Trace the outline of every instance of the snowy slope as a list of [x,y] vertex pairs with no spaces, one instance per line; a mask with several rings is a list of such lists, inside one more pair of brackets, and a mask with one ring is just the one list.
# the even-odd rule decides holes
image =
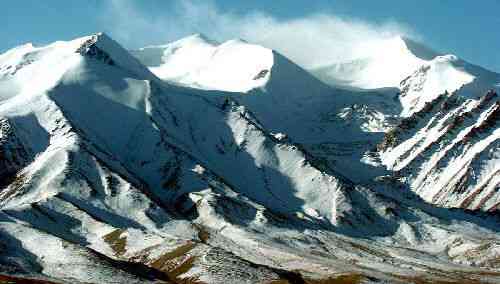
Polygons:
[[[355,277],[370,283],[380,280],[405,284],[410,279],[461,281],[465,279],[495,282],[500,278],[498,262],[500,243],[497,217],[435,208],[418,200],[410,191],[402,195],[388,184],[378,183],[370,187],[358,185],[343,173],[350,168],[342,163],[329,163],[311,151],[328,142],[336,145],[361,140],[360,147],[349,150],[360,154],[380,136],[359,127],[372,117],[380,117],[384,107],[395,113],[399,110],[390,103],[382,105],[384,94],[373,92],[368,106],[353,105],[366,95],[330,88],[284,57],[268,49],[238,41],[217,45],[195,36],[185,41],[221,52],[200,66],[188,63],[189,71],[163,66],[157,67],[183,80],[159,78],[118,44],[103,33],[67,42],[58,42],[45,47],[24,46],[0,55],[0,70],[17,70],[1,72],[0,137],[0,274],[20,275],[68,283],[145,283],[157,281],[176,283],[267,283],[280,280],[292,283],[312,279]],[[150,47],[147,52],[149,62],[168,62],[155,59],[160,52]],[[360,117],[352,126],[350,117]],[[196,89],[179,86],[191,83]]]

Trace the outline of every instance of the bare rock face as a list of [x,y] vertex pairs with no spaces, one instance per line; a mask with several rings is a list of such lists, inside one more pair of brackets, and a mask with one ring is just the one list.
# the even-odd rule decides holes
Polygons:
[[428,201],[443,206],[476,210],[495,211],[499,209],[500,202],[499,179],[499,156],[500,158],[498,123],[500,101],[497,93],[493,90],[476,100],[467,100],[448,94],[440,96],[421,110],[410,117],[403,119],[400,125],[386,134],[384,140],[378,148],[385,163],[390,169],[397,171],[399,176],[405,178],[411,189]]
[[22,177],[17,175],[19,171],[27,165],[30,161],[29,150],[25,148],[25,147],[16,134],[16,130],[9,120],[4,118],[5,119],[0,119],[0,186],[3,188],[14,182]]
[[76,52],[84,56],[95,59],[104,63],[112,66],[116,64],[114,62],[111,58],[108,53],[107,53],[97,46],[97,42],[99,41],[99,37],[103,35],[93,35],[87,40],[78,48]]

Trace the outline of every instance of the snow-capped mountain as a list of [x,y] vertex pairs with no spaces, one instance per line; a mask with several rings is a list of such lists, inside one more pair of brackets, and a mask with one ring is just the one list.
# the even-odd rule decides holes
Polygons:
[[[499,281],[500,230],[498,216],[436,207],[425,202],[395,179],[372,178],[389,172],[374,161],[368,164],[359,161],[378,158],[367,152],[382,140],[383,132],[398,122],[402,107],[384,91],[355,92],[331,88],[274,50],[237,40],[219,44],[196,35],[168,45],[129,52],[103,33],[66,42],[58,42],[42,47],[24,45],[0,55],[0,271],[0,277],[34,278],[57,283],[312,283],[325,280],[400,283],[434,281],[462,282]],[[490,98],[478,108],[488,111],[477,120],[487,124],[477,135],[493,135],[497,126],[491,123],[495,105]],[[380,148],[382,164],[388,165],[403,137]],[[491,168],[497,165],[495,156],[484,155],[478,168]],[[472,98],[464,103],[475,104]]]
[[246,92],[264,86],[268,78],[268,73],[272,67],[273,57],[271,50],[257,45],[249,44],[240,40],[228,41],[222,44],[212,41],[199,33],[164,46],[155,46],[143,48],[132,53],[161,79],[180,84],[207,90],[216,90],[232,92]]
[[440,54],[408,38],[398,36],[381,40],[368,42],[363,45],[367,52],[368,56],[343,62],[328,63],[323,66],[318,66],[311,69],[311,72],[327,84],[366,89],[373,89],[393,87],[399,87],[401,81],[405,78],[409,76],[422,65],[432,60]]
[[[359,176],[356,172],[368,166],[358,163],[364,153],[372,148],[381,140],[383,131],[398,121],[394,118],[401,110],[398,102],[393,100],[394,94],[376,91],[357,92],[333,88],[323,83],[302,68],[275,51],[239,40],[232,40],[221,44],[211,41],[200,35],[194,35],[168,45],[144,48],[131,53],[146,65],[154,63],[148,68],[169,84],[188,86],[196,89],[228,92],[223,96],[230,97],[254,113],[263,127],[276,134],[283,133],[294,142],[299,143],[309,152],[317,152],[323,161],[330,164],[343,160],[335,166],[342,174],[354,180],[369,179],[371,175]],[[182,66],[183,76],[164,76],[178,71],[179,62],[183,62],[187,57],[197,63]],[[240,74],[239,68],[249,71],[240,79],[234,80],[234,74]],[[239,82],[245,88],[227,87],[235,82]],[[200,49],[209,52],[198,52]],[[221,94],[216,92],[213,96]]]
[[383,54],[375,52],[375,57],[324,67],[312,71],[317,77],[330,84],[342,84],[349,87],[367,88],[398,87],[402,121],[399,125],[387,133],[383,142],[379,145],[382,163],[412,189],[427,201],[444,206],[494,211],[499,209],[500,193],[498,176],[499,156],[496,109],[498,104],[497,95],[500,89],[500,75],[464,61],[453,55],[440,55],[408,39],[396,38],[383,44]]
[[443,56],[439,56],[421,66],[413,73],[402,81],[400,85],[401,92],[399,97],[403,107],[402,116],[407,117],[423,109],[426,104],[431,102],[440,95],[446,92],[451,93],[456,93],[461,96],[471,98],[478,98],[485,95],[490,90],[500,90],[500,74],[492,72],[466,62],[453,55],[447,55]]
[[461,94],[471,97],[478,97],[483,95],[492,88],[499,88],[500,74],[495,73],[466,62],[453,55],[440,54],[410,39],[402,37],[397,37],[383,40],[368,44],[366,48],[372,50],[369,57],[356,59],[348,62],[335,63],[315,68],[310,71],[325,83],[336,86],[365,89],[398,88],[401,93],[399,97],[402,108],[401,116],[407,117],[422,109],[426,103],[430,102],[446,91],[450,93],[460,90]]

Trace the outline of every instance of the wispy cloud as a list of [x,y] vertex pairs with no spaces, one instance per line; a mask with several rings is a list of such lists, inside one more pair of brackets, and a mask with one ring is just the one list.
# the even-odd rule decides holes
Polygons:
[[240,38],[272,48],[284,54],[296,62],[306,67],[316,66],[333,62],[338,62],[366,56],[370,53],[369,47],[372,42],[399,35],[416,37],[408,27],[395,22],[373,23],[358,19],[343,17],[337,15],[321,13],[306,15],[300,18],[283,20],[262,12],[255,11],[242,15],[220,10],[214,1],[206,0],[173,0],[164,11],[148,11],[138,6],[136,2],[128,0],[110,0],[106,6],[101,18],[110,33],[119,41],[132,48],[153,44],[166,43],[194,33],[202,33],[210,38],[221,41],[233,38]]

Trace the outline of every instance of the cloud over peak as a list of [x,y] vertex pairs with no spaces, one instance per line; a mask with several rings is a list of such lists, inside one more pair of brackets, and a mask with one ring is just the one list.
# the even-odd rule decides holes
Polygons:
[[338,62],[342,62],[369,56],[371,43],[397,36],[416,37],[413,31],[404,25],[391,21],[380,23],[372,23],[358,19],[343,17],[329,13],[318,13],[292,19],[281,19],[267,13],[259,11],[254,11],[242,14],[220,10],[214,1],[206,0],[195,1],[191,0],[173,0],[159,11],[153,11],[138,5],[139,2],[127,0],[112,0],[107,2],[100,18],[113,36],[130,48],[136,48],[146,45],[167,43],[194,33],[201,33],[215,40],[222,41],[234,38],[241,38],[277,50],[304,67],[313,67]]

